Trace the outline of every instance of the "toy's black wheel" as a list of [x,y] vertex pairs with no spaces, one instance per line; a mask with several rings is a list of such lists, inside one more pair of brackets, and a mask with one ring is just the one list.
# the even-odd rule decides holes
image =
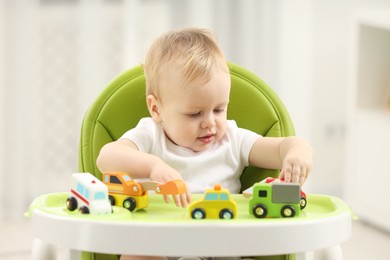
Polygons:
[[123,207],[127,209],[132,212],[133,211],[135,210],[136,206],[136,202],[134,198],[129,197],[127,198],[123,201]]
[[68,198],[66,202],[67,208],[68,210],[73,211],[77,208],[77,200],[73,197],[69,197],[71,198]]
[[114,206],[115,204],[115,198],[111,195],[108,196],[108,197],[111,205]]
[[219,218],[222,219],[232,219],[234,218],[234,214],[232,210],[230,209],[222,209],[219,214]]
[[90,213],[88,208],[85,206],[81,207],[80,206],[79,212],[82,214],[89,214]]
[[261,204],[256,204],[253,208],[253,213],[256,218],[262,218],[266,217],[268,213],[267,208],[265,205]]
[[306,207],[307,203],[307,201],[305,197],[301,197],[300,200],[300,209],[302,210]]
[[191,217],[194,219],[205,219],[206,217],[206,213],[204,209],[200,208],[195,208],[191,213]]
[[295,208],[289,205],[285,206],[281,209],[281,215],[284,217],[294,217],[296,213]]

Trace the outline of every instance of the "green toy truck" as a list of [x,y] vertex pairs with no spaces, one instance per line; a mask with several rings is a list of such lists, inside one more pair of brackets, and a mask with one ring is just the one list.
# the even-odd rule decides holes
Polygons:
[[267,183],[262,182],[256,183],[253,187],[253,194],[251,199],[249,203],[249,212],[257,218],[274,217],[291,217],[298,216],[300,212],[300,198],[301,200],[300,191],[300,185],[296,183],[275,182]]

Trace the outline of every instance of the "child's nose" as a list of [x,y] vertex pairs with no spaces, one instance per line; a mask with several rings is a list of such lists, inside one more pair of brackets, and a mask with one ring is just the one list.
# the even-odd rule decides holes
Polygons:
[[202,128],[210,128],[214,126],[215,126],[215,118],[213,114],[209,114],[208,116],[207,114],[202,122]]

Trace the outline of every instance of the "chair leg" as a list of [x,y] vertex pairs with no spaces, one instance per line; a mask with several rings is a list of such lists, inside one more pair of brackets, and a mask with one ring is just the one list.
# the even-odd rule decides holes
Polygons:
[[82,260],[82,252],[77,250],[69,250],[69,260]]
[[315,254],[315,260],[343,260],[343,256],[341,247],[340,245],[336,245],[331,247],[316,251]]
[[299,260],[314,260],[314,255],[312,251],[307,251],[309,252],[296,253],[296,258],[294,259]]
[[39,239],[35,238],[33,242],[32,249],[31,259],[34,260],[52,260],[57,258],[56,247],[43,241]]

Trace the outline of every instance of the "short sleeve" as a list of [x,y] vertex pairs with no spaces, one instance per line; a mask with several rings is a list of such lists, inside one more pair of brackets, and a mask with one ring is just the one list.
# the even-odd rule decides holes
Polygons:
[[152,118],[142,118],[139,122],[136,127],[128,131],[119,138],[122,139],[127,139],[133,141],[137,146],[139,151],[145,152],[146,153],[150,153],[153,148],[153,144],[155,143],[155,139],[157,134],[157,126],[155,122],[154,122]]
[[249,164],[249,155],[253,145],[258,138],[262,136],[254,132],[243,128],[239,128],[236,123],[235,121],[231,120],[232,121],[228,121],[228,127],[230,134],[232,142],[232,145],[235,147],[237,155],[240,157],[242,162],[244,166],[248,166]]

